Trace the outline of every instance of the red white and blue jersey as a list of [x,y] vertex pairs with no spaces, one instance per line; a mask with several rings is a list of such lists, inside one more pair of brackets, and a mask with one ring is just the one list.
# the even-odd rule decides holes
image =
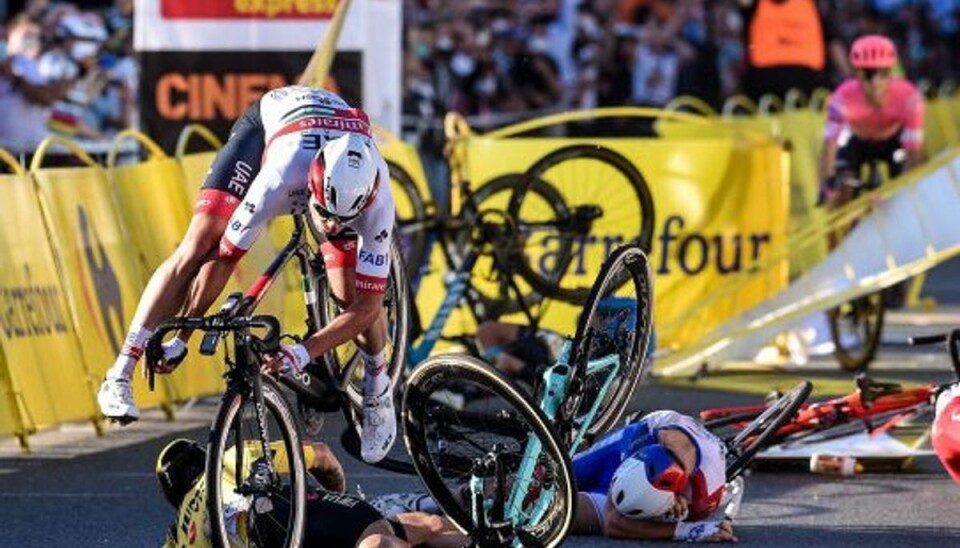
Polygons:
[[[588,493],[596,505],[602,504],[617,468],[629,457],[641,448],[658,442],[658,433],[663,430],[672,429],[686,434],[696,449],[696,466],[688,481],[685,492],[681,493],[688,501],[689,513],[687,519],[693,521],[706,518],[718,508],[725,486],[726,451],[723,443],[695,419],[674,411],[663,410],[650,413],[638,421],[608,434],[589,449],[576,455],[572,463],[577,486],[580,491]],[[599,513],[603,510],[602,506],[597,508]]]

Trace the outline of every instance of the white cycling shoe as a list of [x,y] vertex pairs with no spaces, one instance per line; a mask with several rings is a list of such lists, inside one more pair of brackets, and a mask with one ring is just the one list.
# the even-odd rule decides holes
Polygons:
[[742,475],[738,477],[726,484],[726,488],[719,507],[723,510],[724,518],[732,520],[737,516],[741,507],[745,486]]
[[108,379],[103,380],[97,399],[101,413],[106,417],[124,424],[138,420],[140,415],[134,400],[132,387],[129,381],[125,379]]
[[396,437],[396,416],[394,408],[392,389],[389,385],[386,390],[378,396],[364,397],[363,408],[363,421],[361,435],[361,458],[368,463],[376,463],[384,459],[394,444]]

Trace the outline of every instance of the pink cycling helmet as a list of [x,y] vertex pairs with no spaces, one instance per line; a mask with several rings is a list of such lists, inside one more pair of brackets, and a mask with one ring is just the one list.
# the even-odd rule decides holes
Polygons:
[[895,44],[889,39],[881,35],[868,35],[858,38],[851,47],[849,59],[854,69],[886,69],[893,68],[897,63],[897,50]]

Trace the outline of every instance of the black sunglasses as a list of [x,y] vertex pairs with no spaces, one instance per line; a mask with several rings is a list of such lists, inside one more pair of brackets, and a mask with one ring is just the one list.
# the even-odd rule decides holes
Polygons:
[[328,211],[315,201],[313,205],[318,215],[324,220],[331,221],[341,224],[355,219],[359,214],[359,213],[349,216],[341,216]]
[[860,69],[857,71],[858,77],[862,79],[867,81],[872,80],[876,76],[880,76],[885,78],[890,76],[891,70],[887,68],[881,68],[879,69]]

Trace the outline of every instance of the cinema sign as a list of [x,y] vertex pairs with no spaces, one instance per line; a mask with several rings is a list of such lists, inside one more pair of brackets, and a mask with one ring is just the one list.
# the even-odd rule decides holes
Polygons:
[[[235,119],[267,90],[296,82],[326,30],[339,0],[137,0],[135,39],[142,71],[139,99],[142,129],[171,151],[181,129],[189,123],[201,123],[225,138]],[[376,123],[395,130],[399,126],[401,42],[400,2],[384,0],[352,0],[340,37],[327,85],[353,104],[363,107]],[[375,45],[366,39],[376,35]],[[376,32],[369,30],[376,21]]]

